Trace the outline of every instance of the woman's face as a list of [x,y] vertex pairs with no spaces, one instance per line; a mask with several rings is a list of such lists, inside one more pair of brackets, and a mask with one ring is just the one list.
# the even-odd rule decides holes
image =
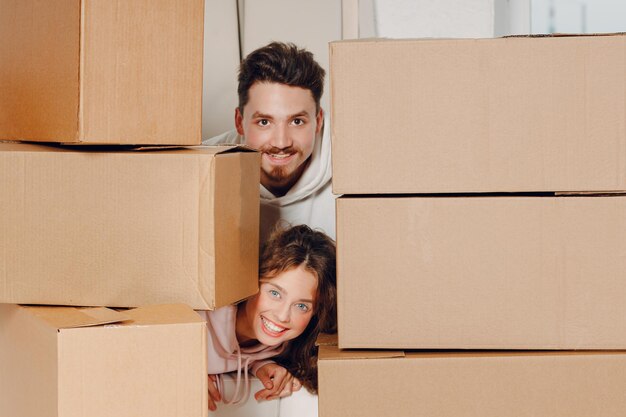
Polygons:
[[274,346],[297,337],[304,332],[313,315],[317,286],[317,277],[301,265],[285,271],[272,278],[261,279],[259,293],[247,301],[245,307],[246,317],[250,332],[249,336],[268,346]]

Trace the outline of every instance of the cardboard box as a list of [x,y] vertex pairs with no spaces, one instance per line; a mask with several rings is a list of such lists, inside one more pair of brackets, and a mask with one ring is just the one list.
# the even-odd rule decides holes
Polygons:
[[531,37],[487,39],[449,39],[341,41],[330,43],[333,152],[333,191],[337,194],[390,194],[398,193],[586,191],[626,190],[626,84],[626,34],[607,36]]
[[144,307],[122,313],[104,308],[81,309],[69,307],[30,307],[2,304],[0,310],[0,400],[3,416],[20,417],[42,416],[59,417],[109,416],[128,417],[170,417],[175,416],[204,417],[208,415],[206,363],[206,323],[190,308],[183,305],[167,305]]
[[82,0],[43,2],[31,0],[0,0],[0,7],[0,75],[0,139],[111,144],[201,144],[202,65],[203,41],[203,0],[135,0],[131,1],[117,0],[104,1]]
[[626,352],[517,352],[449,353],[437,352],[427,353],[364,351],[340,351],[335,347],[320,347],[318,367],[319,371],[319,417],[375,417],[386,415],[397,417],[498,417],[506,416],[525,417],[547,416],[554,417],[587,417],[591,416],[622,417],[626,408],[626,398],[623,394],[623,387],[626,382]]
[[0,148],[0,303],[130,307],[152,304],[182,302],[196,309],[212,309],[238,301],[255,293],[258,289],[259,191],[260,154],[232,146],[145,150],[73,149],[41,145],[2,143]]
[[464,349],[626,349],[626,223],[626,196],[522,197],[437,197],[341,198],[337,200],[337,250],[339,347],[343,348]]

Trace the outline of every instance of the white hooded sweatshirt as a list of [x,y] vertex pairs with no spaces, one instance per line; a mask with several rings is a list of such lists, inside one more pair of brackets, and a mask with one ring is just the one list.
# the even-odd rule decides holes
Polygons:
[[[310,162],[300,178],[284,196],[277,197],[260,184],[261,211],[261,223],[260,234],[262,243],[266,240],[269,234],[279,222],[291,226],[306,224],[312,228],[324,232],[334,240],[336,236],[335,225],[335,197],[332,193],[331,184],[332,169],[331,164],[331,145],[329,124],[325,121],[321,133],[316,139]],[[236,144],[244,144],[244,138],[234,130],[203,141],[203,145]]]

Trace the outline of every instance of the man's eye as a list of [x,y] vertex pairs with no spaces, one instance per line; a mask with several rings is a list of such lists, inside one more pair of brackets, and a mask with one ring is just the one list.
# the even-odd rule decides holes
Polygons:
[[304,120],[297,118],[293,120],[294,125],[299,126],[304,124],[305,123]]
[[256,123],[261,126],[265,126],[269,125],[269,120],[265,119],[261,119]]

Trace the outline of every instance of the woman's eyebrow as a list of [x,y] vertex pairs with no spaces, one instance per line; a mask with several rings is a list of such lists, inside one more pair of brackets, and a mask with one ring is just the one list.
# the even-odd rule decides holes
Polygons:
[[289,293],[282,287],[269,281],[270,280],[260,280],[261,283],[265,283],[273,286],[278,289],[286,295]]

